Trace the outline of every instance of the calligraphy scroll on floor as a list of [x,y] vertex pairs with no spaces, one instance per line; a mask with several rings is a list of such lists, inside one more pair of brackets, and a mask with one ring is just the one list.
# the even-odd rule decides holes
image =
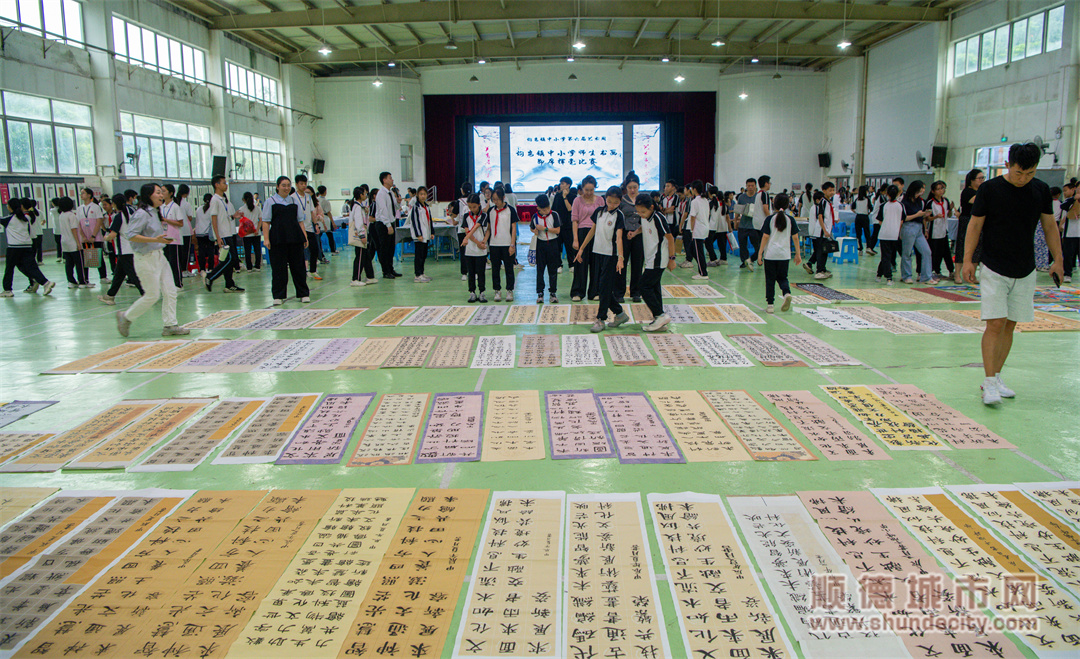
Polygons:
[[921,312],[932,317],[937,318],[958,326],[978,332],[983,332],[985,329],[985,323],[979,319],[978,315],[972,316],[965,315],[953,310],[926,309]]
[[561,335],[562,346],[562,367],[578,367],[605,366],[605,361],[598,337],[592,334],[584,335]]
[[978,448],[1015,448],[1015,446],[989,429],[941,402],[935,397],[912,385],[871,385],[869,389],[935,434],[938,438],[946,440],[954,447],[959,449]]
[[440,336],[436,342],[426,368],[469,368],[474,337],[470,336]]
[[765,324],[766,321],[746,306],[742,304],[718,304],[717,306],[733,323],[754,324]]
[[736,343],[764,365],[770,367],[781,367],[785,366],[798,367],[806,367],[807,364],[778,344],[763,335],[752,334],[754,335],[730,335],[728,338]]
[[612,363],[616,365],[633,366],[656,366],[657,362],[647,348],[641,336],[635,335],[605,335],[605,340]]
[[662,289],[666,294],[672,298],[692,298],[697,297],[694,293],[689,290],[688,287],[681,285],[663,285]]
[[[596,321],[599,310],[599,305],[582,303],[573,305],[571,307],[570,324],[588,324],[590,325]],[[631,305],[624,305],[623,308],[631,317],[631,322],[633,322],[633,318],[638,318],[637,314],[632,312]],[[614,319],[614,313],[609,310],[607,321],[609,322]]]
[[[112,566],[97,580],[92,588],[84,591],[24,647],[20,656],[44,656],[61,651],[71,657],[126,656],[118,652],[120,643],[130,636],[145,635],[148,642],[152,630],[145,619],[201,564],[203,559],[241,520],[264,495],[264,491],[224,492],[202,491],[188,499],[128,553],[123,561]],[[122,598],[138,605],[118,607],[114,603]],[[216,523],[207,524],[205,516],[212,508]],[[181,644],[172,651],[191,652],[187,645]]]
[[55,435],[53,433],[17,432],[2,432],[0,435],[0,464],[1,464],[41,444]]
[[563,571],[561,552],[565,493],[559,492],[526,492],[506,491],[493,493],[491,506],[481,537],[481,548],[470,584],[454,650],[453,658],[476,657],[491,659],[509,657],[562,657],[563,630],[560,624],[562,599],[558,584]]
[[419,307],[393,307],[381,314],[367,324],[370,327],[380,327],[397,326],[407,317]]
[[575,459],[612,458],[616,455],[608,437],[597,401],[591,390],[568,390],[545,392],[545,406],[551,453],[553,459]]
[[315,323],[331,315],[334,311],[330,309],[306,309],[286,320],[275,328],[277,331],[307,329]]
[[[895,623],[894,628],[912,656],[924,656],[930,648],[936,656],[951,659],[1007,657],[1016,658],[1024,656],[1014,644],[1000,632],[994,631],[988,616],[977,608],[948,607],[948,603],[955,601],[956,585],[945,571],[870,492],[816,491],[797,494],[832,546],[842,557],[858,582],[865,585],[866,605],[878,609],[886,620]],[[927,619],[938,618],[946,611],[960,624],[950,629],[916,629],[905,623],[915,616],[923,616]],[[988,635],[973,631],[979,629],[988,630]]]
[[522,340],[521,351],[518,357],[518,367],[526,368],[539,367],[556,367],[562,364],[560,336],[556,335],[523,335]]
[[546,456],[539,396],[539,392],[535,390],[521,391],[491,391],[487,393],[481,459],[485,462],[528,460],[543,460]]
[[55,496],[0,532],[0,578],[7,577],[73,531],[102,509],[113,502],[113,497],[75,491],[69,491]]
[[367,308],[347,308],[335,310],[330,314],[310,326],[310,329],[335,329],[343,327],[347,323],[369,309]]
[[[49,618],[61,609],[110,564],[121,557],[145,534],[153,528],[191,493],[190,491],[144,490],[131,492],[111,501],[100,514],[79,527],[71,534],[36,557],[5,586],[5,614],[0,621],[0,651],[13,652],[44,625]],[[65,648],[63,654],[73,656],[79,649]]]
[[14,519],[56,492],[58,488],[50,487],[5,487],[0,493],[0,526]]
[[659,360],[661,366],[704,366],[705,363],[682,334],[648,334],[648,339]]
[[511,305],[503,324],[508,325],[531,325],[536,324],[536,320],[539,309],[537,305]]
[[319,399],[320,394],[283,394],[275,396],[262,408],[254,419],[222,451],[211,464],[253,464],[274,462],[283,448],[293,436],[300,425]]
[[[815,657],[899,657],[908,655],[900,639],[888,631],[881,631],[881,614],[871,606],[863,607],[863,585],[856,582],[841,558],[824,537],[796,496],[775,497],[727,497],[735,519],[792,634],[805,655]],[[845,634],[825,634],[810,621],[811,617],[821,619],[842,617],[854,624]],[[851,585],[834,598],[821,597],[818,580],[832,577]]]
[[188,329],[207,329],[227,320],[238,316],[243,312],[239,310],[225,310],[218,311],[198,320],[185,324],[184,327]]
[[710,285],[689,285],[684,287],[692,293],[694,297],[706,299],[718,299],[726,297]]
[[670,319],[670,323],[681,324],[698,324],[702,323],[702,319],[694,312],[690,305],[686,304],[664,304],[664,312]]
[[209,372],[220,373],[247,373],[264,362],[268,361],[296,340],[290,339],[280,339],[276,340],[264,340],[255,342],[249,349],[213,367]]
[[820,366],[855,365],[862,364],[858,360],[838,350],[824,341],[810,334],[801,333],[793,334],[778,334],[774,336],[805,357]]
[[394,350],[387,358],[381,366],[383,368],[418,368],[422,367],[436,339],[436,336],[426,336],[408,335],[401,338],[400,342]]
[[360,442],[348,463],[349,467],[409,464],[412,460],[413,452],[419,437],[431,395],[426,393],[420,394],[384,394],[381,399],[363,434]]
[[845,313],[862,319],[893,334],[899,335],[935,333],[935,330],[892,313],[875,307],[861,306],[854,306],[843,309]]
[[915,450],[920,449],[933,450],[948,449],[948,447],[866,386],[838,386],[821,386],[825,391],[842,405],[850,413],[858,419],[887,446],[894,450]]
[[892,457],[861,433],[849,422],[830,407],[807,391],[762,391],[761,395],[777,406],[790,422],[798,428],[812,444],[822,452],[828,460],[888,460]]
[[88,420],[44,443],[17,459],[0,466],[0,471],[11,472],[51,472],[59,470],[62,466],[142,417],[158,406],[163,400],[150,400],[148,401],[123,401],[95,415]]
[[881,328],[863,319],[840,310],[827,307],[819,306],[815,308],[796,308],[795,312],[820,324],[828,329],[843,331],[853,331],[866,329]]
[[168,400],[121,431],[66,466],[69,469],[102,469],[125,468],[133,464],[143,453],[177,429],[213,402],[213,399],[176,399]]
[[436,394],[425,427],[420,446],[417,452],[416,463],[453,462],[476,461],[480,460],[484,393],[479,392]]
[[1070,482],[1018,483],[1017,487],[1027,496],[1041,505],[1077,527],[1080,527],[1080,482],[1074,481]]
[[[386,555],[395,559],[382,562],[337,655],[339,659],[373,656],[394,656],[434,659],[442,656],[455,610],[487,503],[488,490],[421,489],[417,493],[387,551]],[[406,564],[408,575],[400,574]]]
[[714,304],[709,304],[705,305],[689,305],[690,310],[694,313],[701,323],[714,324],[726,324],[731,322],[723,312]]
[[203,352],[173,367],[170,372],[177,373],[202,373],[209,372],[218,366],[248,350],[260,342],[259,340],[231,340],[223,342],[211,349]]
[[187,340],[174,340],[170,341],[159,341],[148,344],[137,350],[123,354],[89,369],[85,372],[94,373],[112,373],[125,371],[147,361],[166,354],[186,344]]
[[940,318],[923,313],[919,311],[901,311],[891,311],[891,313],[905,319],[929,328],[935,331],[947,334],[960,333],[975,333],[975,330],[951,323]]
[[817,458],[807,449],[784,427],[755,400],[746,391],[700,391],[701,395],[707,400],[712,408],[730,428],[756,461],[769,461],[816,460]]
[[1025,556],[1031,562],[1056,579],[1058,583],[1075,596],[1080,595],[1080,576],[1077,572],[1076,552],[1080,551],[1080,530],[1074,529],[1040,507],[1022,494],[1013,486],[987,485],[947,486],[950,492],[959,499],[986,524],[995,529]]
[[678,444],[687,462],[748,461],[752,459],[743,446],[696,390],[683,391],[648,391],[649,395]]
[[360,337],[356,338],[345,338],[331,339],[312,355],[293,370],[301,372],[333,370],[350,355],[364,342],[365,338]]
[[299,309],[280,309],[278,310],[273,310],[272,313],[257,319],[242,328],[246,330],[268,330],[275,329],[279,325],[303,312]]
[[242,329],[264,317],[272,315],[275,310],[269,309],[261,309],[242,313],[231,318],[215,326],[214,329]]
[[[331,659],[336,657],[350,629],[349,625],[340,622],[355,619],[414,494],[413,488],[343,489],[273,587],[247,622],[227,655],[232,659]],[[312,598],[298,596],[297,585],[312,593]],[[281,624],[290,620],[303,620],[304,624]],[[313,566],[332,566],[332,569],[313,569]]]
[[567,495],[567,531],[568,549],[566,561],[564,606],[566,642],[558,657],[671,657],[662,611],[654,577],[650,548],[645,534],[640,495],[632,494]]
[[73,374],[82,372],[120,356],[139,350],[154,342],[141,342],[131,341],[62,365],[42,372],[45,374]]
[[640,393],[621,394],[597,394],[597,398],[611,434],[620,462],[626,464],[671,463],[685,463],[686,461],[671,435],[663,424],[648,398]]
[[821,284],[813,283],[795,283],[796,287],[823,299],[833,301],[851,301],[859,299],[854,296],[828,287]]
[[709,365],[713,367],[752,367],[753,363],[733,346],[727,340],[721,332],[710,332],[708,333],[686,335],[686,339],[699,351]]
[[332,394],[325,397],[312,412],[276,460],[276,464],[336,464],[340,462],[357,426],[376,394]]
[[428,326],[433,325],[445,314],[449,311],[450,306],[425,306],[420,309],[401,324],[401,326]]
[[334,370],[371,370],[379,368],[401,342],[402,337],[378,337],[374,338],[368,338],[336,366]]
[[451,306],[447,312],[435,323],[439,326],[462,326],[467,324],[477,310],[477,306]]
[[468,321],[468,325],[482,326],[495,325],[501,324],[508,308],[507,306],[499,305],[497,306],[482,306],[477,308],[471,319]]
[[[1003,573],[1011,579],[1010,583],[1001,582],[992,584],[995,588],[983,588],[979,595],[999,615],[1036,615],[1043,620],[1066,620],[1080,609],[1077,599],[1003,544],[990,532],[979,524],[937,487],[899,490],[877,489],[871,490],[887,508],[904,523],[910,533],[922,542],[962,582],[968,577],[985,580],[991,574]],[[1062,626],[1043,626],[1037,632],[1020,632],[1017,637],[1041,657],[1071,657],[1075,655],[1075,637]],[[1015,588],[1026,581],[1038,583],[1028,596],[1016,596]]]
[[[633,303],[629,305],[624,305],[624,308],[629,308],[634,319],[640,323],[647,323],[655,320],[647,305],[643,303]],[[593,318],[595,320],[595,312]]]
[[131,467],[129,471],[192,471],[200,464],[219,446],[244,424],[255,415],[269,398],[234,398],[222,401],[186,428],[138,465]]
[[166,372],[172,370],[194,358],[222,345],[224,341],[206,341],[200,340],[190,342],[148,362],[130,369],[131,372]]
[[734,531],[720,497],[686,492],[678,494],[649,494],[647,498],[652,518],[656,542],[660,547],[687,657],[768,657],[787,659],[794,657],[790,643],[769,602],[742,545]]
[[570,321],[571,305],[549,304],[541,308],[537,322],[538,325],[567,325]]
[[935,296],[926,294],[915,289],[909,289],[897,287],[878,289],[875,291],[878,295],[889,298],[903,304],[912,304],[919,303],[923,304],[932,303],[939,303],[940,299]]
[[857,301],[868,302],[874,304],[897,304],[896,300],[877,294],[874,290],[860,289],[835,289],[840,293],[850,296],[857,299]]
[[252,372],[259,373],[291,371],[297,368],[329,343],[330,339],[306,339],[295,341],[253,369]]
[[516,336],[512,335],[479,337],[470,368],[513,368],[515,364]]

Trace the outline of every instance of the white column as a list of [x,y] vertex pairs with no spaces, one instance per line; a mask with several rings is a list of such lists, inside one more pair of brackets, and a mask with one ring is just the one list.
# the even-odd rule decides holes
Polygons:
[[93,131],[96,167],[102,189],[111,191],[115,178],[121,174],[117,167],[123,162],[122,143],[118,135],[119,118],[114,89],[115,71],[115,60],[106,51],[112,51],[112,37],[111,18],[103,0],[87,0],[81,4],[84,24],[84,38],[89,45],[98,47],[87,49],[92,77],[94,97],[92,108]]
[[[212,124],[210,128],[211,138],[211,150],[213,155],[229,156],[229,113],[226,105],[231,102],[231,97],[225,92],[224,87],[226,80],[226,66],[224,54],[224,31],[210,30],[209,35],[209,46],[206,65],[206,75],[211,105],[213,112]],[[228,169],[232,167],[233,163],[228,162]]]
[[[282,174],[290,177],[295,176],[298,166],[296,158],[296,151],[293,144],[294,140],[294,127],[295,119],[291,110],[285,109],[281,111],[282,133],[282,142],[285,170]],[[280,64],[280,78],[281,104],[287,108],[292,107],[291,84],[292,65]]]

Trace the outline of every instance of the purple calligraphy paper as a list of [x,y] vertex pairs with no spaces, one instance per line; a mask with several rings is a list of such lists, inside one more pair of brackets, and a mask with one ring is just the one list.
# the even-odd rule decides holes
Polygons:
[[326,396],[306,420],[304,424],[283,451],[275,464],[336,464],[340,462],[359,423],[376,394],[336,394]]
[[597,398],[614,441],[620,462],[626,464],[661,463],[685,463],[685,459],[670,433],[662,423],[658,414],[649,399],[641,393],[597,394]]
[[299,371],[313,371],[332,370],[350,355],[364,342],[365,338],[359,337],[355,338],[343,338],[333,339],[294,370]]
[[614,458],[615,454],[607,434],[593,390],[572,390],[548,391],[545,395],[545,411],[549,436],[550,455],[554,459],[573,459]]
[[480,461],[483,411],[483,392],[478,392],[436,394],[430,414],[427,420],[415,463],[463,462]]
[[211,369],[220,365],[243,352],[248,350],[261,341],[257,340],[230,340],[187,361],[173,368],[171,372],[182,373],[194,373],[207,372]]

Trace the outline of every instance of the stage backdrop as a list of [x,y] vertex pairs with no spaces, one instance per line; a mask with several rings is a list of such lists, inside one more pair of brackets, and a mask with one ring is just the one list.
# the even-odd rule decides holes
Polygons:
[[714,179],[716,119],[716,94],[711,92],[663,93],[640,93],[498,94],[468,95],[424,95],[426,167],[426,186],[438,185],[440,199],[452,199],[462,181],[468,180],[476,185],[469,167],[470,137],[467,127],[471,123],[492,122],[541,122],[564,123],[586,122],[663,121],[664,127],[662,138],[665,164],[659,180],[673,178],[681,183],[698,178],[708,181]]

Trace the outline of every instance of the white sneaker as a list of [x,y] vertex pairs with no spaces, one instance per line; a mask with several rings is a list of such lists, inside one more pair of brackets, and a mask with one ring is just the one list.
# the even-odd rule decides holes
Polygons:
[[816,279],[821,280],[826,279],[828,278],[828,274],[824,272],[819,272],[814,275],[815,280]]
[[616,315],[614,319],[610,322],[609,326],[613,328],[618,327],[625,323],[629,321],[629,315],[623,312],[617,315]]
[[1071,276],[1064,276],[1062,280],[1063,283],[1071,283],[1072,281]]
[[300,299],[302,303],[310,303],[311,301],[310,297],[304,297]]
[[783,298],[783,302],[781,306],[781,311],[785,312],[789,311],[792,303],[792,294],[785,294]]
[[684,261],[679,264],[680,269],[681,268],[689,268],[693,267],[693,263],[689,261]]
[[103,295],[98,297],[99,301],[105,304],[105,305],[114,306],[116,305],[115,298],[107,295]]
[[461,281],[467,281],[468,277],[468,276],[463,274],[462,276],[461,274]]
[[772,304],[768,304],[766,308],[766,313],[769,314],[774,314],[775,312],[774,305]]
[[5,291],[0,292],[0,298],[12,298],[15,296],[14,295],[13,291],[7,290],[3,290]]
[[80,286],[77,284],[69,283],[68,286],[69,289],[78,289]]
[[605,328],[605,325],[603,321],[597,319],[591,327],[589,332],[596,333],[602,332]]
[[43,291],[43,295],[49,296],[55,287],[55,282],[49,281],[44,284]]
[[662,314],[653,320],[646,329],[651,332],[659,331],[670,323],[670,317],[666,314]]
[[696,274],[694,274],[691,278],[691,279],[696,280],[707,280],[709,279],[708,275]]
[[492,264],[489,262],[486,263],[486,268],[487,270],[491,270],[492,268]]
[[910,285],[915,283],[913,279],[911,278],[907,278],[902,280],[903,284],[908,284]]
[[502,295],[501,291],[496,291],[496,292],[493,299],[496,303],[502,301]]
[[557,270],[557,274],[562,274],[563,272],[563,267],[560,266]]
[[882,282],[882,278],[879,274],[879,276],[876,276],[875,279],[876,283],[880,283]]
[[351,286],[356,287],[360,287],[365,286],[365,282],[358,280],[353,280],[350,284]]
[[378,280],[374,278],[367,278],[365,281],[365,285],[376,285],[378,282]]
[[552,294],[549,299],[549,303],[552,304],[558,304],[558,299],[556,295]]
[[423,276],[415,276],[414,279],[414,283],[425,283]]
[[572,296],[571,300],[574,302],[580,302],[582,298],[579,296]]
[[752,272],[754,271],[754,267],[753,263],[749,260],[748,259],[745,263],[749,271]]
[[285,300],[281,299],[274,299],[273,301],[273,305],[275,306],[279,306],[283,304]]
[[894,281],[891,279],[889,279],[885,282],[887,286],[892,286],[894,285]]
[[1012,390],[1003,383],[1000,373],[995,376],[997,388],[999,393],[1002,398],[1014,398],[1016,395],[1015,391]]
[[982,400],[985,405],[996,405],[1001,403],[1001,396],[997,386],[997,379],[992,377],[986,377],[981,387],[982,391]]
[[424,275],[423,276],[424,283],[429,283],[433,280],[432,279],[430,276]]
[[514,299],[514,295],[512,290],[508,290],[506,294],[506,301],[513,301]]
[[100,279],[100,283],[103,284],[111,284],[111,279],[106,277],[107,278],[104,278]]

